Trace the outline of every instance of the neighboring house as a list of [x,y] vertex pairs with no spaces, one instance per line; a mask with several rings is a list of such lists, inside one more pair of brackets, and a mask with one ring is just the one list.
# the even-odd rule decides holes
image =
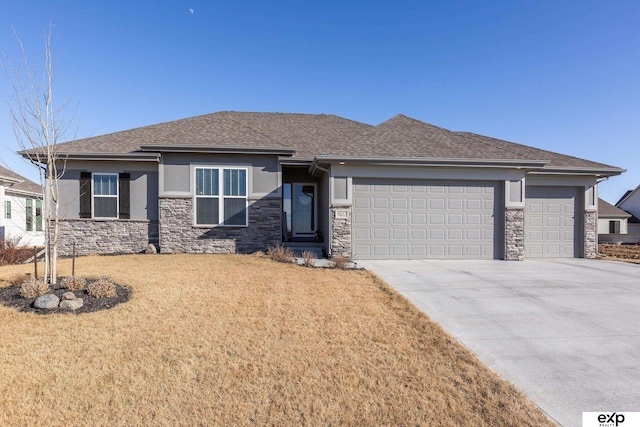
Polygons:
[[61,182],[61,254],[70,254],[71,242],[76,241],[79,253],[142,252],[149,242],[159,245],[161,252],[250,253],[287,240],[320,241],[328,255],[342,254],[358,259],[497,259],[520,260],[526,257],[595,257],[597,241],[597,179],[623,173],[624,169],[466,132],[453,132],[399,114],[376,127],[332,115],[220,112],[65,143],[58,146],[66,157],[66,172]]
[[623,242],[628,232],[628,220],[632,215],[617,207],[610,204],[602,199],[598,199],[598,236],[599,242]]
[[640,234],[640,185],[633,190],[628,190],[616,204],[616,206],[632,215],[631,216],[628,221],[628,233]]
[[42,202],[42,187],[35,183],[5,168],[0,165],[0,239],[17,239],[19,245],[44,245],[44,228]]

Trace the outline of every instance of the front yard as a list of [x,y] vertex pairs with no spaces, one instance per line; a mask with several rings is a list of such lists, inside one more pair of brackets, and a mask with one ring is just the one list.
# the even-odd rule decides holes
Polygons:
[[[0,305],[0,397],[0,425],[370,425],[394,425],[529,426],[552,425],[534,405],[376,277],[366,272],[311,269],[278,263],[259,257],[234,255],[139,255],[110,257],[91,256],[77,259],[76,274],[91,276],[106,274],[132,290],[131,300],[109,310],[78,315],[21,313]],[[0,266],[0,283],[19,272],[29,272],[30,266]],[[70,260],[61,261],[61,275],[70,274]]]
[[598,251],[605,256],[605,259],[640,264],[640,244],[614,244],[602,243],[598,245]]

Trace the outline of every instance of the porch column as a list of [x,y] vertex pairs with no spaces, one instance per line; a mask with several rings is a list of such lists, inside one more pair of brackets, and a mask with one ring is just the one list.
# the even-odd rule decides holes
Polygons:
[[504,259],[509,260],[522,261],[524,258],[524,207],[507,207],[505,213],[505,250]]
[[352,231],[352,220],[351,205],[332,205],[330,209],[331,231],[331,256],[341,255],[350,258],[352,257],[351,239]]
[[524,258],[524,240],[525,180],[523,177],[522,179],[505,181],[505,191],[504,195],[505,203],[504,228],[504,240],[505,244],[504,259],[507,260],[522,261]]

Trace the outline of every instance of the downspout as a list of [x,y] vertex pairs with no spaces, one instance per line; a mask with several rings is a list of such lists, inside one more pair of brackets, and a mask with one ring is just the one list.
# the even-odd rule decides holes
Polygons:
[[[596,256],[600,257],[604,257],[607,256],[599,252],[599,242],[596,242]],[[606,181],[611,177],[607,176],[603,177],[598,180],[596,180],[596,185],[598,185],[602,182]],[[596,215],[596,230],[597,232],[598,217],[598,215]],[[596,199],[595,204],[596,202],[596,207],[598,207],[598,202]],[[597,233],[596,234],[596,239],[598,239]],[[597,213],[599,213],[599,209],[597,209]]]

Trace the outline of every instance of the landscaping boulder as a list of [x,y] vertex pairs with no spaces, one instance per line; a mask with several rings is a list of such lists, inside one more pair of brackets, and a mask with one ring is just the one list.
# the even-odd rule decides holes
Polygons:
[[66,300],[75,300],[76,298],[75,294],[74,293],[69,291],[70,292],[65,292],[62,296],[63,299]]
[[38,309],[54,309],[58,308],[60,300],[56,295],[52,294],[46,294],[37,298],[34,303],[34,307]]
[[81,298],[75,298],[77,299],[70,300],[66,300],[62,301],[59,305],[60,309],[71,310],[75,310],[81,308],[83,305],[83,299]]
[[156,254],[157,252],[157,251],[156,247],[152,244],[148,244],[145,252],[147,253],[145,254]]

